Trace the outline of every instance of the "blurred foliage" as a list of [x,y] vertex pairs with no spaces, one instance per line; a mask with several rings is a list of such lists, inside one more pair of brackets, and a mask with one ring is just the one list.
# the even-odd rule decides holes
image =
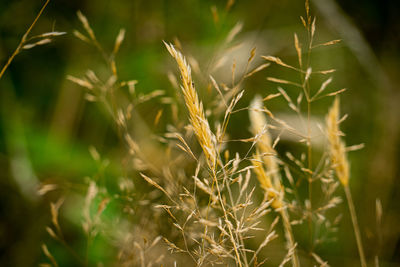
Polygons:
[[[85,177],[98,177],[112,191],[120,177],[124,175],[124,165],[119,137],[110,117],[101,105],[84,101],[84,90],[65,79],[67,75],[81,76],[88,68],[102,74],[107,71],[98,52],[72,35],[73,30],[82,28],[75,14],[80,9],[89,19],[99,42],[111,52],[119,28],[126,28],[126,38],[116,59],[120,78],[124,80],[138,80],[137,91],[143,94],[160,88],[172,96],[176,94],[166,75],[172,68],[162,40],[170,41],[179,38],[184,50],[198,59],[202,68],[207,68],[206,63],[215,56],[229,30],[239,21],[245,23],[240,38],[257,47],[259,53],[279,56],[286,62],[297,62],[293,44],[293,32],[303,32],[299,18],[304,12],[304,1],[264,1],[260,0],[236,1],[229,13],[225,11],[225,1],[199,0],[174,1],[170,0],[141,1],[77,0],[59,0],[51,2],[33,30],[37,34],[54,30],[68,32],[49,44],[24,51],[15,58],[0,83],[0,262],[2,266],[33,266],[46,260],[40,245],[45,241],[61,266],[75,266],[79,263],[61,246],[48,237],[44,227],[50,223],[49,202],[58,199],[58,191],[42,197],[35,193],[40,182],[57,183],[74,195],[63,215],[63,229],[69,245],[76,251],[84,251],[85,241],[80,225],[80,203],[87,190]],[[385,84],[368,72],[369,67],[359,60],[345,38],[339,45],[316,50],[312,58],[315,68],[337,68],[332,85],[336,88],[349,88],[342,98],[343,111],[350,115],[343,125],[348,145],[365,143],[365,149],[350,154],[352,174],[351,182],[367,254],[370,261],[378,252],[383,266],[397,266],[400,262],[400,221],[399,155],[399,107],[400,96],[398,91],[400,64],[400,23],[397,16],[400,11],[398,1],[340,1],[341,14],[350,20],[364,35],[368,42],[362,44],[370,47],[380,65],[376,72],[382,70],[388,79]],[[23,34],[41,7],[41,0],[0,1],[0,58],[1,66],[13,52]],[[342,205],[343,218],[337,241],[320,252],[334,266],[355,266],[349,258],[357,252],[347,208]],[[248,94],[241,105],[245,106],[255,94],[265,95],[276,92],[276,86],[266,81],[265,76],[284,77],[292,75],[273,65],[266,71],[257,74],[244,85]],[[320,42],[343,38],[338,29],[332,28],[331,20],[312,7],[317,17],[318,33],[316,39]],[[114,253],[106,240],[96,239],[89,253],[89,266],[101,261],[106,265]],[[162,121],[155,127],[151,124],[160,104],[152,100],[150,105],[138,107],[145,124],[159,134],[165,130],[166,123]],[[233,139],[248,135],[248,129],[242,126],[242,121],[248,122],[247,114],[236,114],[229,130]],[[383,206],[382,241],[375,235],[375,198],[381,199]],[[93,160],[88,150],[93,145],[109,163],[107,167]],[[315,105],[316,114],[325,115],[331,100],[323,100]],[[104,215],[111,220],[121,206],[114,204],[108,207]],[[211,8],[214,4],[219,12],[219,24],[214,23]],[[208,82],[197,76],[199,87],[206,88]],[[282,108],[281,104],[271,101],[270,110]],[[211,98],[204,88],[200,93],[206,100]],[[234,144],[236,150],[246,149],[240,144]]]

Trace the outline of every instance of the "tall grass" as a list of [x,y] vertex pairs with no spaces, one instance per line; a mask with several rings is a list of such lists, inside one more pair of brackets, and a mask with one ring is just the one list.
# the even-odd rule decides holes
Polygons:
[[[136,94],[135,80],[123,81],[118,75],[116,56],[124,38],[125,30],[120,30],[110,54],[100,44],[86,17],[79,11],[78,16],[84,31],[74,30],[75,36],[97,49],[106,64],[108,76],[101,77],[92,69],[81,77],[68,76],[69,80],[86,89],[86,99],[105,106],[126,149],[126,157],[130,163],[125,171],[126,176],[119,184],[119,191],[112,196],[105,187],[92,178],[88,183],[87,195],[84,201],[82,229],[88,239],[84,257],[70,249],[64,238],[58,216],[62,201],[51,204],[52,223],[47,229],[50,236],[64,245],[81,264],[89,265],[89,249],[94,240],[101,234],[109,236],[117,250],[115,265],[145,266],[174,264],[200,266],[228,265],[233,266],[260,266],[266,264],[283,266],[290,263],[294,266],[328,266],[328,262],[318,253],[318,249],[327,243],[328,235],[335,233],[340,219],[329,214],[342,202],[337,189],[341,184],[344,189],[352,220],[362,266],[367,266],[349,185],[350,169],[346,154],[348,150],[340,136],[339,94],[346,91],[329,89],[334,69],[313,70],[311,55],[315,48],[334,45],[338,40],[315,44],[316,24],[307,0],[305,5],[306,15],[300,19],[305,29],[305,41],[301,42],[298,35],[294,34],[293,50],[297,56],[297,62],[291,65],[275,55],[259,56],[255,48],[249,51],[243,72],[238,74],[235,60],[231,67],[232,84],[218,82],[211,72],[204,71],[214,102],[203,101],[191,69],[202,71],[202,66],[191,56],[185,56],[178,39],[174,44],[163,42],[176,64],[180,78],[180,86],[172,70],[170,77],[179,93],[176,99],[164,91],[154,91],[146,95]],[[172,116],[168,119],[159,109],[152,125],[157,125],[160,120],[171,120],[164,133],[149,139],[134,134],[134,130],[152,132],[141,120],[136,108],[157,97],[171,110]],[[244,90],[244,83],[255,74],[264,71],[272,63],[298,74],[298,80],[291,80],[284,77],[267,77],[269,84],[278,84],[276,93],[255,96]],[[229,125],[236,114],[248,112],[250,135],[235,140],[230,138]],[[335,97],[333,107],[327,111],[326,125],[314,131],[313,106],[317,100]],[[102,214],[110,203],[130,199],[118,216],[117,225],[102,221]],[[268,104],[279,99],[285,101],[291,116],[302,123],[303,129],[296,127],[292,120],[285,121]],[[295,137],[293,148],[280,149],[281,140],[287,133]],[[266,256],[275,243],[283,244],[278,256],[271,260]],[[317,153],[314,140],[318,136],[324,136],[323,153]],[[229,44],[240,31],[240,26],[235,26],[224,40]],[[245,153],[239,153],[230,145],[234,142],[239,142],[248,149]],[[57,260],[44,245],[43,250],[52,265],[57,266]],[[144,183],[145,192],[140,200],[135,191],[137,184]],[[94,147],[89,150],[96,162],[103,159]],[[43,185],[41,192],[45,193],[53,189],[48,185]],[[210,70],[224,62],[210,62]],[[243,103],[246,95],[254,100],[249,104]],[[266,61],[254,66],[255,57]],[[167,232],[158,220],[168,225]],[[218,21],[215,8],[213,8],[214,20]],[[307,239],[301,234],[307,228]],[[322,79],[319,88],[314,84]],[[293,101],[293,88],[297,89]],[[130,218],[134,211],[136,219]],[[168,256],[167,249],[174,253]]]

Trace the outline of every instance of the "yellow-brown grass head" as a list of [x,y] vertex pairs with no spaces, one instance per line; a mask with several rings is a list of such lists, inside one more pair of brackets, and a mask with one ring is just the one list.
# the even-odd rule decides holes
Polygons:
[[255,154],[252,163],[254,167],[254,171],[259,181],[261,187],[266,193],[269,200],[274,200],[271,204],[272,207],[276,209],[281,208],[283,207],[282,200],[283,196],[281,188],[277,188],[272,184],[270,175],[267,173],[263,166],[263,164],[258,154]]
[[182,84],[181,88],[183,93],[186,106],[189,112],[189,119],[198,140],[206,157],[208,165],[212,169],[214,169],[216,164],[216,157],[217,155],[215,145],[215,138],[211,131],[208,121],[205,116],[203,106],[198,97],[191,74],[191,68],[182,54],[174,48],[175,47],[171,44],[164,43],[166,46],[169,52],[176,61],[178,65],[180,72],[181,76]]
[[334,102],[326,117],[327,129],[327,133],[329,145],[330,158],[339,180],[343,186],[347,186],[349,179],[349,163],[347,159],[345,143],[341,140],[340,136],[343,135],[339,128],[340,115],[339,106],[339,98],[337,97]]
[[267,129],[267,121],[262,111],[263,108],[261,98],[257,97],[251,102],[249,114],[251,126],[251,131],[256,137],[256,146],[257,152],[253,161],[254,170],[262,188],[266,191],[270,199],[274,198],[276,200],[271,204],[275,208],[282,207],[282,200],[283,194],[281,187],[279,168],[276,157],[276,152],[272,146],[271,138]]

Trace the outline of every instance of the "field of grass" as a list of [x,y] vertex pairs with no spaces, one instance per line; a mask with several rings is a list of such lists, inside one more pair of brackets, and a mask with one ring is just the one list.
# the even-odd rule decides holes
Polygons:
[[400,244],[399,143],[400,139],[398,79],[399,64],[400,26],[396,19],[399,4],[389,3],[324,0],[286,1],[138,0],[32,1],[23,0],[0,3],[0,266],[359,266],[400,266]]

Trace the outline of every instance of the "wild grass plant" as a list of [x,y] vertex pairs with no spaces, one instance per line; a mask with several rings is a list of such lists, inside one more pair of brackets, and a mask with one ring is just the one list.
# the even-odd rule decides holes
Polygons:
[[[68,80],[84,88],[86,100],[100,103],[112,119],[117,133],[125,149],[124,162],[120,163],[125,177],[118,178],[118,188],[112,191],[96,175],[86,179],[86,194],[82,203],[82,231],[86,238],[84,252],[74,250],[66,240],[59,211],[68,195],[50,204],[51,224],[45,229],[51,238],[63,246],[79,265],[92,266],[89,252],[96,239],[105,238],[115,254],[111,265],[122,266],[309,266],[330,266],[318,250],[333,241],[342,215],[335,210],[342,201],[339,190],[344,190],[353,225],[361,266],[368,266],[349,184],[351,168],[346,153],[361,146],[346,147],[339,126],[346,116],[341,117],[339,110],[339,97],[346,89],[330,89],[334,69],[314,69],[312,59],[313,49],[335,45],[339,40],[318,43],[316,39],[317,23],[306,0],[305,15],[300,17],[305,30],[303,34],[294,34],[293,49],[297,56],[297,63],[287,63],[277,56],[258,54],[256,47],[247,52],[245,64],[238,66],[236,61],[217,54],[204,69],[192,55],[185,55],[182,45],[177,38],[172,44],[165,40],[164,46],[174,62],[168,75],[176,94],[163,90],[155,90],[147,94],[138,93],[136,80],[124,80],[119,77],[117,55],[124,40],[125,30],[120,29],[110,53],[102,46],[85,15],[80,12],[76,13],[84,30],[74,30],[74,35],[98,51],[105,64],[105,71],[88,70],[84,75],[67,75]],[[267,75],[266,83],[277,91],[255,96],[246,86],[246,81],[260,74]],[[57,32],[39,35],[39,41],[30,45],[25,42],[34,22],[1,73],[0,78],[14,57],[23,49],[46,43],[48,38],[62,34]],[[333,104],[326,112],[326,120],[322,124],[315,121],[312,106],[322,99],[330,99]],[[298,80],[268,75],[268,68],[273,64],[298,74]],[[158,104],[156,115],[151,122],[145,122],[137,108],[143,105],[154,105],[155,98]],[[229,84],[217,80],[212,70],[232,62]],[[248,129],[248,135],[234,140],[229,132],[230,123],[240,123]],[[237,24],[227,35],[224,41],[225,49],[230,50],[236,45],[233,41],[240,34],[241,24]],[[42,266],[59,266],[57,256],[52,254],[52,248],[43,243],[42,249],[49,262]],[[280,118],[282,114],[269,108],[271,101],[285,101],[287,119]],[[109,163],[94,147],[90,147],[90,153],[101,169]],[[201,82],[197,83],[196,77],[205,80],[213,102],[202,100]],[[102,216],[109,205],[117,205],[120,211],[109,221]],[[43,184],[38,191],[44,196],[57,188],[56,184]],[[291,147],[280,148],[280,143],[289,136],[294,141]],[[151,129],[162,121],[165,126],[164,132],[157,133]],[[233,143],[239,143],[247,148],[245,153],[236,152]],[[235,120],[235,116],[245,113],[249,124]],[[214,21],[220,20],[215,6],[212,10]],[[226,10],[230,8],[234,1],[227,1]],[[322,145],[317,143],[317,139],[323,139]],[[251,103],[242,103],[251,98]]]

